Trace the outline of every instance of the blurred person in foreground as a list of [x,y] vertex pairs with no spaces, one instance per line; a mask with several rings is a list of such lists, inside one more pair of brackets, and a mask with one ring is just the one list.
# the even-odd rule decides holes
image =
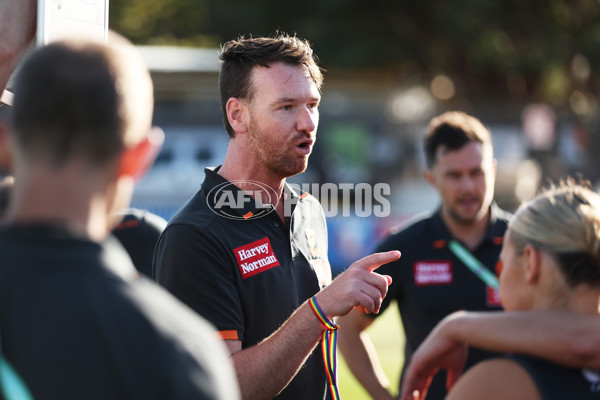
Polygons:
[[[506,232],[501,257],[503,267],[500,277],[500,291],[502,302],[508,314],[517,313],[521,318],[533,314],[524,310],[534,310],[538,313],[559,312],[564,315],[559,320],[566,322],[570,313],[576,322],[586,317],[591,329],[594,322],[598,326],[600,299],[600,196],[587,188],[571,180],[545,191],[518,209]],[[461,372],[459,367],[466,355],[463,346],[447,353],[445,359],[435,367],[448,368],[454,372],[449,384],[454,384],[447,399],[512,399],[516,400],[559,399],[600,399],[600,371],[597,359],[591,366],[597,369],[566,366],[546,360],[548,356],[533,355],[524,345],[508,356],[480,362],[456,381]],[[463,312],[449,317],[435,329],[415,354],[415,362],[422,365],[424,356],[445,346],[445,332],[451,321],[467,321]],[[424,399],[429,378],[437,368],[431,368],[428,374],[422,373],[419,385],[415,385],[415,371],[411,364],[409,384],[403,388],[403,400]],[[571,337],[563,343],[556,343],[557,348],[548,352],[555,353],[570,348],[577,337]],[[522,334],[527,336],[539,329],[534,318]],[[542,333],[538,336],[542,342],[553,333]],[[511,332],[509,336],[517,336],[519,332]],[[473,314],[476,322],[478,315],[486,314]],[[480,319],[479,324],[485,323],[485,319]]]
[[[495,274],[502,241],[509,215],[498,207],[493,201],[496,166],[493,154],[491,134],[477,118],[461,112],[447,112],[432,119],[425,134],[424,147],[427,164],[426,179],[439,193],[442,205],[436,210],[423,213],[411,219],[396,232],[385,238],[375,251],[400,250],[403,254],[400,260],[383,266],[379,271],[392,277],[392,283],[380,311],[386,310],[392,300],[397,301],[406,339],[403,359],[407,360],[440,320],[457,310],[500,310],[500,305],[497,290],[467,266],[467,261],[454,252],[455,246],[460,245],[469,256],[476,259],[488,274]],[[351,371],[374,399],[392,399],[387,381],[366,331],[376,317],[356,310],[340,320],[340,348]],[[443,399],[446,394],[444,376],[436,376],[428,394],[428,399]],[[489,356],[487,351],[471,351],[467,367]]]
[[201,188],[170,220],[157,245],[152,270],[157,281],[216,326],[230,350],[244,399],[338,399],[334,372],[324,366],[320,341],[326,331],[326,338],[335,338],[336,325],[331,321],[333,317],[343,315],[360,305],[368,312],[377,312],[390,280],[372,271],[380,265],[400,257],[397,251],[371,255],[353,264],[333,282],[327,255],[327,234],[323,209],[314,197],[297,192],[286,183],[286,178],[305,171],[315,141],[319,119],[320,90],[323,78],[309,45],[305,40],[281,34],[275,37],[240,38],[224,44],[221,55],[220,88],[225,127],[229,135],[228,151],[221,167],[205,169],[206,177]]
[[[27,51],[36,32],[37,0],[5,0],[0,2],[0,130],[7,126],[13,97],[13,93],[5,89],[10,77],[20,60]],[[160,233],[166,224],[165,220],[159,216],[144,210],[127,209],[118,211],[122,216],[122,221],[113,229],[113,233],[123,245],[131,257],[137,270],[147,276],[151,277],[151,266],[154,247]],[[12,161],[9,143],[0,142],[0,222],[4,218],[15,177],[11,175]],[[0,137],[8,137],[5,132]]]
[[108,45],[82,40],[56,42],[39,49],[24,61],[15,83],[11,130],[2,129],[12,147],[14,182],[6,218],[0,232],[0,361],[8,361],[35,399],[237,399],[238,391],[232,368],[224,347],[213,338],[214,330],[188,308],[146,279],[138,279],[130,258],[116,240],[107,235],[115,222],[113,212],[129,205],[135,179],[147,171],[162,143],[162,131],[150,128],[153,105],[152,82],[140,56],[129,42],[113,34]]

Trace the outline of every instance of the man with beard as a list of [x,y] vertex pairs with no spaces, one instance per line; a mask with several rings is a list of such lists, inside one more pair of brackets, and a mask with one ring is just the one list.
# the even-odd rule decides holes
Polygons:
[[[439,193],[441,200],[439,209],[421,214],[408,221],[401,229],[384,239],[376,250],[399,249],[403,254],[402,258],[381,268],[381,272],[391,276],[393,280],[381,309],[385,310],[393,299],[397,301],[406,338],[404,358],[407,362],[414,351],[440,320],[456,310],[500,310],[495,276],[504,233],[510,216],[492,203],[496,169],[490,133],[476,118],[460,112],[447,112],[433,119],[430,123],[425,136],[424,143],[427,166],[426,179]],[[356,310],[340,320],[340,348],[352,372],[374,399],[392,399],[386,379],[373,352],[369,337],[364,331],[374,321],[373,317]],[[445,376],[438,374],[430,386],[427,399],[443,399],[445,395]],[[469,366],[490,354],[473,349],[467,364]]]
[[299,193],[286,184],[286,178],[304,172],[315,141],[319,115],[320,89],[323,78],[308,42],[295,37],[280,35],[273,38],[241,38],[224,44],[221,56],[220,89],[224,123],[229,136],[228,151],[222,166],[205,170],[206,177],[201,189],[172,218],[157,243],[153,265],[153,275],[157,281],[215,325],[229,348],[244,399],[325,399],[338,398],[335,376],[321,357],[320,337],[333,337],[337,325],[330,323],[333,317],[348,314],[356,305],[376,314],[388,288],[389,278],[372,271],[380,265],[397,259],[400,253],[396,251],[372,255],[356,262],[332,282],[327,253],[327,231],[322,207],[314,197]]

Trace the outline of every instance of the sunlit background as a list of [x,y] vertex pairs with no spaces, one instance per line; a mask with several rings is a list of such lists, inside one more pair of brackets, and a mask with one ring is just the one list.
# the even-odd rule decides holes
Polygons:
[[[270,35],[279,30],[309,39],[326,72],[318,140],[307,172],[289,180],[298,183],[389,183],[391,214],[388,218],[347,216],[329,217],[330,259],[336,272],[368,253],[387,229],[414,214],[437,205],[437,195],[423,180],[424,164],[421,140],[428,119],[446,110],[462,110],[479,118],[492,131],[498,163],[496,202],[510,210],[536,193],[541,184],[569,175],[585,177],[598,186],[600,182],[599,82],[600,50],[600,4],[592,0],[436,0],[406,1],[308,0],[302,2],[202,0],[110,0],[110,27],[138,44],[152,72],[156,90],[155,123],[165,129],[167,142],[154,168],[136,190],[134,205],[152,210],[167,218],[197,189],[204,178],[203,167],[220,164],[227,148],[227,136],[222,126],[217,84],[219,45],[240,35]],[[395,382],[400,365],[400,343],[394,341],[394,351],[383,351],[385,369],[391,366],[391,380]],[[378,328],[380,341],[398,334],[398,321]],[[345,372],[345,395],[358,391]]]
[[493,133],[498,169],[496,202],[510,210],[529,197],[547,180],[579,174],[597,184],[600,178],[598,109],[600,50],[600,4],[591,0],[510,0],[506,1],[474,0],[404,2],[340,0],[310,1],[287,3],[265,0],[248,1],[196,0],[110,0],[110,27],[138,44],[152,72],[156,90],[155,123],[163,127],[167,135],[165,147],[152,171],[137,187],[134,204],[168,217],[198,188],[204,177],[203,168],[221,163],[227,147],[227,136],[223,129],[217,87],[219,45],[240,35],[270,35],[279,30],[309,39],[326,73],[317,144],[307,172],[290,180],[297,183],[390,183],[390,218],[329,217],[332,267],[339,271],[356,258],[368,253],[387,228],[422,210],[437,205],[436,193],[424,182],[421,137],[430,118],[446,110],[461,110],[479,117]]

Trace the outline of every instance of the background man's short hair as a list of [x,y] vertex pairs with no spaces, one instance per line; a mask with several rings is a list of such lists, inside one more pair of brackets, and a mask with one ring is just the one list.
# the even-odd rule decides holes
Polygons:
[[492,143],[491,135],[488,129],[476,118],[465,113],[457,111],[450,111],[442,114],[432,119],[426,131],[424,142],[424,147],[427,165],[430,168],[436,163],[436,155],[439,148],[444,147],[449,150],[458,150],[470,142],[476,142],[491,147]]

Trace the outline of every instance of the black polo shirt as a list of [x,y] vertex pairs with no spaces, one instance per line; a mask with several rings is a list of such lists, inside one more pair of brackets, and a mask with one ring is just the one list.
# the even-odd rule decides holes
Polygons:
[[[284,190],[287,208],[285,225],[272,205],[263,206],[216,173],[214,169],[205,169],[206,177],[201,189],[172,218],[158,241],[154,258],[153,271],[155,279],[177,297],[215,325],[225,339],[240,339],[244,348],[255,345],[276,331],[300,305],[331,281],[331,272],[327,256],[327,233],[324,215],[319,202],[312,196],[296,192],[287,185]],[[328,391],[320,348],[310,356],[305,365],[277,399],[323,399]]]
[[566,399],[589,400],[596,400],[600,399],[600,373],[596,370],[573,368],[553,363],[549,361],[531,356],[516,354],[512,354],[506,357],[518,364],[527,371],[527,373],[534,382],[542,399],[547,400],[561,400]]
[[137,271],[148,277],[152,277],[152,259],[155,246],[160,234],[168,222],[161,217],[146,210],[130,208],[121,212],[123,219],[111,232],[121,243],[131,258]]
[[22,378],[35,399],[197,399],[226,400],[239,398],[234,373],[225,348],[214,339],[215,331],[207,323],[165,291],[147,279],[135,279],[136,273],[128,255],[116,239],[110,238],[104,243],[97,243],[74,234],[60,225],[13,225],[0,230],[0,329],[2,353]]
[[[501,310],[498,293],[492,290],[466,266],[457,257],[446,245],[453,237],[443,222],[438,208],[435,213],[425,212],[408,221],[400,231],[387,236],[375,251],[401,250],[402,255],[399,260],[382,266],[376,272],[389,275],[393,280],[382,306],[382,311],[386,309],[392,300],[397,301],[406,338],[405,351],[405,360],[407,364],[412,354],[438,322],[450,313],[460,310],[482,311]],[[493,204],[491,208],[490,222],[484,238],[472,254],[491,271],[497,272],[503,237],[510,215]],[[440,373],[433,381],[428,393],[427,399],[443,399],[446,393],[445,386],[445,374]],[[470,348],[467,367],[491,354]]]

